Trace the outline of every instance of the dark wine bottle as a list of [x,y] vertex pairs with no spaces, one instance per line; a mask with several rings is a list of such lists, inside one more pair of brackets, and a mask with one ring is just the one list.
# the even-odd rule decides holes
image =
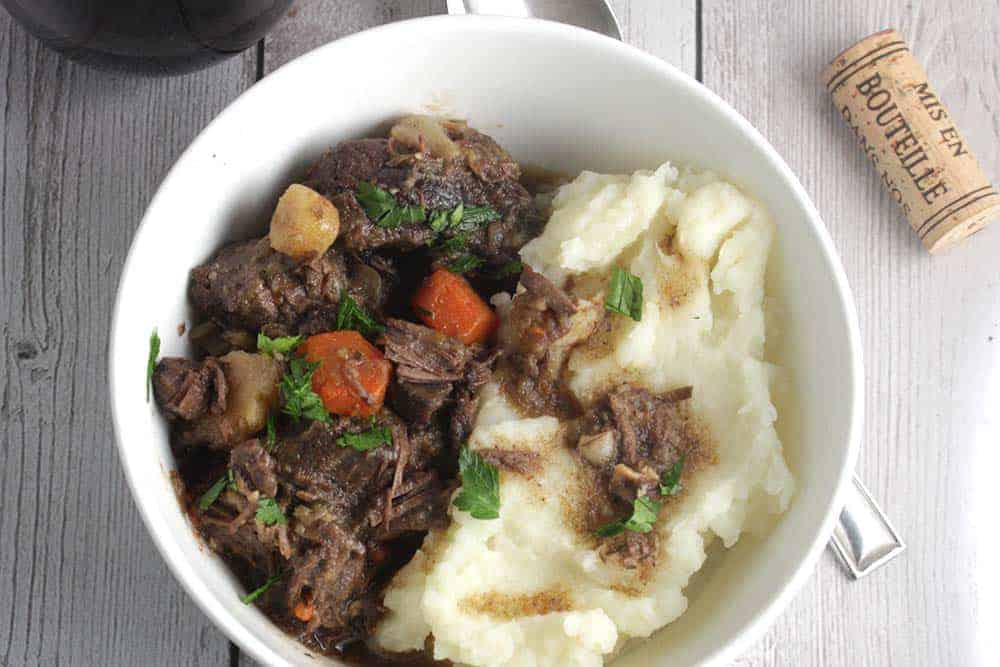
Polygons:
[[74,60],[103,68],[148,75],[169,75],[200,69],[243,51],[260,40],[287,11],[293,0],[0,0],[4,7],[28,30],[46,44]]

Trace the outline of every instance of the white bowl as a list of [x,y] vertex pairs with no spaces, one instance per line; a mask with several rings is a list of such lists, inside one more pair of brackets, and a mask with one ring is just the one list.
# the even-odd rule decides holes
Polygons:
[[266,664],[329,664],[274,627],[256,608],[240,603],[241,588],[220,560],[198,542],[174,498],[168,473],[173,466],[166,425],[152,403],[146,402],[143,385],[149,332],[158,327],[165,355],[185,354],[188,344],[175,332],[179,323],[190,322],[186,294],[188,272],[227,240],[263,233],[277,194],[314,159],[337,141],[379,132],[401,114],[430,109],[469,119],[474,126],[492,135],[521,162],[568,172],[580,170],[619,171],[656,166],[667,159],[713,169],[765,202],[779,228],[771,281],[785,304],[783,362],[792,371],[797,400],[782,413],[782,433],[800,491],[767,539],[742,541],[734,550],[714,555],[685,616],[618,660],[619,665],[686,665],[731,660],[767,627],[809,575],[829,535],[857,454],[862,401],[862,370],[856,313],[842,267],[826,230],[803,188],[784,162],[750,124],[706,88],[668,64],[617,41],[563,25],[527,20],[474,17],[433,17],[384,26],[334,42],[298,58],[252,87],[206,128],[180,158],[155,195],[138,230],[123,272],[112,329],[110,353],[111,401],[120,454],[131,489],[148,528],[172,572],[208,616],[241,647]]

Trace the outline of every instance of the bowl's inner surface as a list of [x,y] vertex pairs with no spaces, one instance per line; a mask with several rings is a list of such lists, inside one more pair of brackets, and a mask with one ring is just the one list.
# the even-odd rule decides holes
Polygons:
[[459,19],[428,19],[385,27],[320,48],[263,80],[220,116],[182,157],[157,194],[138,233],[123,277],[113,335],[112,382],[114,413],[125,467],[142,512],[169,564],[202,607],[239,643],[266,662],[323,663],[237,598],[242,592],[223,564],[197,542],[173,498],[167,473],[171,466],[166,427],[152,405],[145,402],[141,383],[150,329],[159,328],[165,356],[187,353],[186,342],[175,333],[178,323],[190,322],[186,296],[187,272],[227,240],[262,233],[277,194],[326,148],[343,139],[374,133],[401,114],[417,111],[457,115],[495,138],[522,162],[562,171],[625,171],[656,166],[666,160],[714,169],[764,202],[779,228],[769,278],[783,302],[783,340],[775,355],[790,371],[796,395],[795,406],[779,406],[784,413],[798,413],[780,427],[799,490],[788,511],[767,539],[742,541],[736,549],[716,555],[686,616],[618,660],[619,665],[688,664],[714,657],[722,648],[738,648],[748,629],[776,599],[820,540],[838,485],[852,461],[858,374],[851,309],[845,303],[839,263],[831,257],[806,202],[784,167],[737,118],[685,77],[620,44],[562,26],[472,17]]

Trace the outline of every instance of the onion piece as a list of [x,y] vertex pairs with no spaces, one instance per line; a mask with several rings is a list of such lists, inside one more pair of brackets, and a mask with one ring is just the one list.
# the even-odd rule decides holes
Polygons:
[[457,144],[451,139],[439,120],[433,117],[424,115],[413,115],[404,118],[395,124],[390,131],[391,139],[411,149],[415,152],[426,152],[435,157],[446,159],[451,159],[461,156],[461,151]]

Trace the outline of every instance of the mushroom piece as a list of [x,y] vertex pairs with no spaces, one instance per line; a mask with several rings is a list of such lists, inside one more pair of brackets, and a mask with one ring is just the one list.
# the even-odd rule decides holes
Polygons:
[[299,259],[308,259],[322,256],[335,241],[339,233],[340,219],[338,210],[330,201],[312,189],[300,184],[291,184],[279,199],[271,220],[269,237],[271,246],[275,251]]
[[617,444],[614,430],[609,429],[597,434],[581,435],[578,441],[577,448],[584,459],[596,467],[602,467],[612,462],[616,456]]

